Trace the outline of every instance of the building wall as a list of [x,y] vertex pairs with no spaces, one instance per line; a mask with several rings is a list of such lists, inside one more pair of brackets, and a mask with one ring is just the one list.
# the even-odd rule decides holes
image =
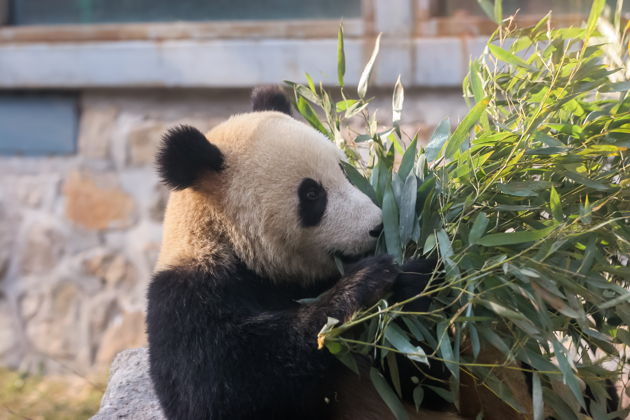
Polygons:
[[[160,246],[162,216],[168,193],[160,184],[153,167],[154,154],[161,135],[169,127],[181,123],[194,125],[204,132],[232,114],[249,111],[249,90],[134,89],[128,90],[81,90],[77,154],[61,156],[0,157],[0,364],[31,371],[60,372],[88,372],[106,367],[118,351],[145,344],[145,293]],[[466,108],[457,89],[424,90],[413,89],[406,92],[403,129],[412,136],[417,128],[424,139],[441,119],[449,115],[454,123],[465,114]],[[379,116],[384,121],[391,117],[391,91],[377,91]]]

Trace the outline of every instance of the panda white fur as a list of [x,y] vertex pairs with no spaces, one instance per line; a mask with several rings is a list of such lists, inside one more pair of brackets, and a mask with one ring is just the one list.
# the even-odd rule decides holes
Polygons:
[[[339,275],[332,255],[353,258],[370,253],[381,230],[381,210],[347,180],[339,165],[343,156],[336,146],[314,129],[290,117],[288,100],[276,89],[257,90],[253,98],[255,112],[234,116],[205,135],[191,127],[181,126],[166,133],[157,161],[162,180],[172,189],[165,216],[163,243],[155,274],[149,288],[147,317],[151,376],[165,415],[170,419],[391,419],[391,413],[364,376],[358,378],[325,350],[317,350],[316,337],[328,317],[345,320],[355,312],[378,301],[393,289],[417,295],[426,283],[426,276],[403,274],[388,256],[363,258],[347,269],[345,276]],[[425,418],[455,418],[450,413],[417,413],[411,408],[410,415]],[[321,296],[312,303],[297,303],[300,298]],[[416,284],[411,292],[400,284]]]

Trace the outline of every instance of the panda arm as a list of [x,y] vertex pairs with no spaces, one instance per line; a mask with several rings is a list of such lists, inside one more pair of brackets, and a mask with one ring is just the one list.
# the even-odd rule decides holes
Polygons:
[[150,371],[156,392],[168,419],[211,418],[285,418],[296,413],[312,413],[313,418],[322,418],[322,403],[325,390],[324,381],[337,362],[326,350],[317,350],[316,337],[328,315],[343,320],[361,307],[373,303],[385,294],[397,275],[397,270],[389,257],[374,257],[360,264],[315,302],[303,305],[293,303],[290,307],[269,309],[260,306],[256,293],[261,291],[242,279],[242,274],[235,272],[208,274],[199,270],[173,269],[157,273],[149,287],[147,320],[150,350]]

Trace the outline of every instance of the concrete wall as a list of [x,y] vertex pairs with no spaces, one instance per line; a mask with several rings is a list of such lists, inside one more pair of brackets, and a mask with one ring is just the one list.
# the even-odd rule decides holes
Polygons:
[[[53,157],[0,157],[0,365],[35,371],[56,372],[86,372],[106,367],[119,350],[144,344],[145,291],[160,247],[161,223],[167,192],[160,184],[153,167],[154,154],[161,135],[171,125],[186,123],[205,131],[232,114],[249,111],[249,90],[193,90],[83,90],[80,101],[80,121],[77,154]],[[403,127],[411,136],[418,127],[424,139],[442,118],[449,115],[455,122],[466,110],[458,90],[406,91]],[[376,105],[383,122],[391,117],[391,91],[371,92],[380,98]]]

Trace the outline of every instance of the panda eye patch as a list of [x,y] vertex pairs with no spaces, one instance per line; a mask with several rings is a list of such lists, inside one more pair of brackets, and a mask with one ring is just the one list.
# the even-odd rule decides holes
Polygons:
[[326,191],[320,183],[310,178],[304,178],[299,185],[298,192],[299,203],[298,214],[300,221],[303,227],[308,227],[317,226],[321,221],[326,209],[327,203],[327,196]]

